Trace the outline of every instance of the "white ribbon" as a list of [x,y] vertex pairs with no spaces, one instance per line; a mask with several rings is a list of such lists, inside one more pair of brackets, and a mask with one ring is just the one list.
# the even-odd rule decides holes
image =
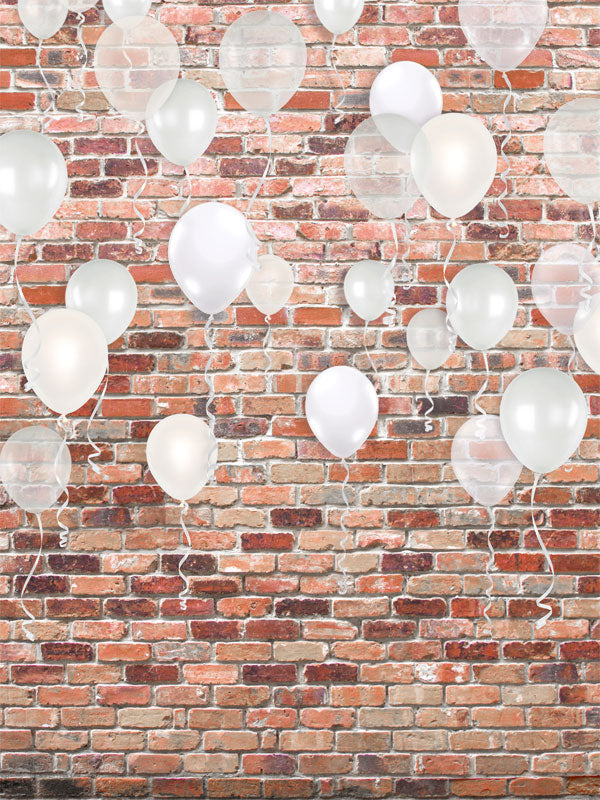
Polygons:
[[213,315],[210,315],[205,323],[204,332],[206,345],[209,351],[209,357],[206,363],[204,373],[204,378],[207,385],[208,394],[206,405],[206,413],[209,420],[209,426],[212,444],[208,456],[209,483],[213,479],[215,470],[214,460],[218,450],[218,443],[215,434],[215,426],[216,418],[211,408],[215,398],[214,383],[214,376],[208,375],[214,359],[215,348],[210,328],[213,322]]
[[57,523],[61,529],[59,545],[63,550],[67,547],[69,530],[68,526],[62,521],[61,516],[68,506],[69,502],[69,492],[67,484],[62,479],[60,469],[60,461],[65,448],[67,447],[67,439],[71,437],[74,433],[73,426],[64,414],[57,419],[57,429],[63,433],[63,438],[55,459],[55,474],[56,482],[62,490],[59,497],[63,494],[67,496],[57,510]]
[[479,401],[489,385],[490,372],[489,361],[487,350],[482,352],[486,369],[486,375],[483,383],[475,396],[473,403],[475,410],[485,417],[488,413],[480,406]]
[[245,216],[249,217],[251,211],[255,201],[269,173],[271,167],[272,161],[273,140],[271,126],[269,117],[265,117],[265,122],[268,139],[268,154],[267,163],[257,186],[249,201]]
[[347,486],[349,479],[349,466],[345,458],[340,461],[345,469],[345,476],[341,486],[342,497],[345,504],[345,509],[340,519],[340,524],[343,534],[342,544],[343,554],[340,562],[340,566],[342,573],[342,580],[339,586],[340,594],[345,595],[351,589],[352,581],[347,572],[345,564],[348,552],[348,545],[349,533],[345,523],[350,510],[349,499],[347,495]]
[[38,39],[38,44],[36,50],[36,64],[41,74],[46,88],[50,95],[50,102],[51,104],[49,110],[44,114],[53,114],[57,112],[56,99],[56,91],[50,86],[45,72],[41,64],[41,59],[42,39]]
[[429,408],[424,412],[425,424],[424,430],[427,433],[433,432],[434,424],[430,417],[435,407],[435,405],[428,388],[428,382],[431,370],[427,369],[425,374],[424,385],[424,391],[426,400],[429,402]]
[[190,554],[192,548],[191,543],[190,535],[184,520],[184,516],[190,508],[186,501],[182,501],[180,505],[180,522],[185,539],[185,545],[186,549],[184,554],[178,564],[178,573],[184,584],[183,588],[179,594],[181,608],[183,612],[187,611],[187,601],[186,597],[189,593],[189,578],[183,572],[183,567]]
[[328,48],[328,58],[329,66],[333,68],[335,76],[339,84],[342,91],[342,95],[334,105],[333,109],[338,115],[334,120],[334,124],[337,125],[344,117],[346,112],[341,107],[345,104],[346,94],[346,88],[337,67],[337,59],[334,52],[336,40],[336,35],[334,34],[331,43]]
[[501,193],[498,198],[498,204],[505,218],[505,230],[500,234],[500,238],[507,238],[510,231],[508,223],[509,216],[504,201],[508,193],[508,176],[510,172],[510,161],[505,151],[505,147],[509,141],[512,134],[512,128],[507,113],[508,106],[513,96],[513,90],[510,81],[506,72],[501,73],[508,87],[509,91],[505,98],[502,111],[504,124],[506,133],[501,143],[500,154],[505,163],[505,169],[501,172],[499,176],[503,183],[503,188]]
[[99,465],[94,462],[101,454],[101,450],[92,439],[90,433],[91,426],[97,414],[101,417],[102,413],[101,407],[107,391],[109,377],[108,372],[109,367],[107,366],[104,386],[98,398],[97,402],[87,423],[86,434],[87,440],[94,452],[89,455],[87,460],[89,465],[96,474],[100,474],[101,470]]
[[[44,536],[40,513],[37,513],[36,516],[38,523],[40,538],[39,548],[37,556],[23,584],[20,594],[20,603],[23,610],[29,619],[31,621],[35,621],[35,617],[26,606],[24,602],[24,595],[29,583],[37,568],[42,555]],[[31,642],[35,641],[35,636],[29,629],[29,622],[23,622],[22,626],[26,637]]]
[[539,545],[544,555],[552,577],[550,584],[546,590],[536,600],[536,604],[540,610],[546,610],[545,616],[536,622],[536,627],[539,628],[546,623],[548,619],[552,616],[553,610],[549,604],[543,601],[552,593],[555,583],[555,572],[553,562],[542,538],[535,519],[534,506],[535,495],[541,476],[539,473],[534,473],[534,480],[531,497],[531,514],[532,522]]
[[[452,233],[452,243],[444,262],[443,269],[443,279],[447,290],[446,305],[448,304],[448,297],[451,293],[455,300],[457,299],[454,288],[451,285],[447,276],[447,269],[457,244],[456,223],[454,219],[446,221],[446,229]],[[456,332],[450,320],[448,313],[446,313],[446,326],[451,337],[451,347],[453,351],[456,346],[457,336]]]
[[86,99],[85,86],[85,72],[88,62],[88,52],[83,39],[83,25],[85,21],[85,17],[82,11],[78,11],[77,37],[82,53],[83,59],[80,58],[80,66],[79,81],[80,85],[79,90],[82,96],[82,98],[75,108],[76,113],[79,115],[79,121],[82,121],[83,117],[83,107],[85,104]]
[[141,162],[144,173],[144,180],[134,195],[133,200],[133,210],[141,223],[141,227],[138,232],[133,234],[133,239],[135,247],[136,253],[141,253],[143,249],[143,244],[140,237],[144,234],[146,227],[146,221],[144,216],[138,206],[138,200],[147,187],[148,181],[148,168],[147,161],[140,148],[138,137],[144,133],[145,127],[144,122],[140,121],[138,133],[135,138],[135,146],[137,155]]
[[487,533],[487,543],[489,552],[489,556],[487,560],[485,573],[488,580],[488,586],[486,590],[487,603],[484,609],[484,615],[490,627],[490,639],[492,639],[491,620],[488,613],[492,603],[492,592],[494,584],[491,573],[495,560],[495,550],[492,541],[492,535],[495,529],[496,517],[496,508],[488,507],[488,512],[490,516],[490,527]]

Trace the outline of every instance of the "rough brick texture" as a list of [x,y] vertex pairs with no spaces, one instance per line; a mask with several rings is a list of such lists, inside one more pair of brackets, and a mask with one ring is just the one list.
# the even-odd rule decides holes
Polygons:
[[[140,206],[148,221],[141,255],[134,252],[132,196],[141,183],[133,144],[137,126],[109,115],[90,71],[86,72],[87,112],[81,120],[71,112],[79,100],[75,14],[41,52],[49,81],[62,90],[59,115],[43,122],[37,112],[48,103],[35,63],[34,42],[20,27],[15,0],[0,0],[0,126],[42,128],[60,144],[69,164],[71,192],[54,221],[23,245],[20,272],[29,299],[39,310],[63,302],[65,281],[78,265],[96,255],[127,263],[139,286],[140,307],[132,328],[111,349],[109,391],[95,435],[102,441],[102,476],[88,470],[83,439],[73,445],[69,548],[60,552],[55,511],[44,515],[47,538],[40,567],[28,593],[36,642],[26,641],[17,594],[38,545],[34,527],[2,494],[0,514],[0,797],[314,798],[583,797],[600,794],[600,597],[597,493],[600,417],[593,416],[574,465],[551,474],[539,490],[536,515],[558,571],[552,619],[539,631],[534,597],[548,585],[527,510],[532,476],[524,472],[514,495],[499,511],[491,630],[484,620],[487,515],[457,486],[448,463],[451,437],[469,412],[484,375],[482,358],[462,346],[430,383],[436,398],[433,432],[424,432],[423,373],[408,364],[404,327],[370,326],[367,337],[383,383],[379,427],[350,468],[349,569],[354,588],[341,595],[336,582],[342,556],[340,467],[310,435],[303,414],[303,394],[317,370],[345,362],[367,370],[360,321],[350,315],[340,287],[347,267],[359,258],[390,258],[393,243],[388,223],[370,219],[347,189],[342,157],[346,136],[368,111],[368,88],[382,65],[407,58],[433,68],[444,90],[444,109],[481,114],[500,142],[504,84],[466,48],[454,3],[368,3],[358,27],[340,39],[339,62],[349,93],[349,115],[336,126],[331,109],[339,94],[323,48],[330,36],[318,25],[310,2],[277,5],[300,25],[308,44],[309,67],[301,90],[274,122],[275,169],[255,207],[254,222],[259,239],[292,263],[298,280],[291,304],[273,320],[274,370],[266,376],[261,348],[266,325],[244,296],[217,320],[215,371],[220,443],[217,483],[203,491],[189,514],[195,556],[187,562],[193,594],[184,612],[177,598],[178,510],[153,483],[144,462],[145,441],[155,419],[176,411],[205,414],[203,317],[187,304],[169,272],[166,244],[180,208],[180,170],[160,159],[143,136],[151,176]],[[517,94],[511,117],[509,197],[510,235],[503,240],[498,179],[484,203],[463,220],[453,266],[489,259],[505,267],[520,286],[521,303],[515,328],[491,355],[492,379],[482,405],[497,412],[501,391],[519,370],[545,364],[566,368],[570,348],[532,309],[527,275],[545,243],[591,237],[585,210],[559,195],[540,158],[547,114],[579,91],[598,91],[599,6],[553,2],[548,27],[523,69],[510,75]],[[265,126],[226,98],[216,64],[219,38],[241,9],[231,2],[166,1],[154,6],[180,42],[185,73],[213,88],[222,112],[217,139],[191,172],[194,202],[223,197],[243,210],[265,161]],[[0,230],[1,365],[0,439],[47,410],[24,389],[18,350],[26,320],[9,280],[14,241]],[[404,325],[417,308],[442,304],[441,263],[450,243],[445,223],[419,203],[410,255],[415,281],[397,290]],[[576,377],[600,414],[600,380],[578,359]],[[101,5],[86,14],[85,40],[92,46],[107,22]]]

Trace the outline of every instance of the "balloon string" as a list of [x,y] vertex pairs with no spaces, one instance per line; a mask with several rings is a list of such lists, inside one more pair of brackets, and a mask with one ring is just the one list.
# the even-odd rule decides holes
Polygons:
[[135,148],[142,165],[144,173],[144,180],[134,195],[133,200],[133,210],[141,223],[141,227],[138,232],[133,234],[133,238],[135,246],[136,253],[141,253],[143,249],[143,245],[140,237],[145,233],[146,223],[144,216],[138,206],[138,200],[147,187],[148,181],[148,167],[146,159],[141,150],[139,144],[139,136],[144,133],[145,128],[144,124],[141,120],[139,123],[140,128],[135,139]]
[[491,627],[492,623],[488,613],[492,603],[492,592],[494,584],[491,574],[495,560],[495,550],[492,541],[492,535],[495,529],[497,508],[488,507],[488,511],[490,516],[490,527],[487,534],[487,543],[489,552],[489,556],[487,560],[485,573],[488,580],[488,586],[486,590],[487,603],[483,612],[486,619],[490,627],[490,640],[492,637]]
[[87,423],[86,435],[88,443],[92,448],[94,452],[89,455],[87,460],[89,465],[97,475],[101,472],[100,466],[94,462],[101,454],[101,450],[91,438],[90,433],[91,426],[97,414],[100,417],[102,413],[101,407],[107,391],[108,383],[108,364],[107,366],[105,374],[106,379],[102,390],[98,398],[97,402]]
[[478,413],[484,416],[487,416],[487,412],[480,406],[479,401],[486,390],[489,383],[490,373],[489,360],[487,351],[483,351],[483,356],[486,369],[486,375],[483,383],[477,393],[474,399],[474,407]]
[[83,107],[86,101],[85,84],[85,72],[88,62],[88,52],[83,39],[83,25],[85,21],[85,17],[82,11],[78,11],[77,37],[81,50],[79,80],[80,85],[79,90],[82,96],[81,100],[74,109],[79,116],[80,123],[83,119]]
[[412,226],[406,215],[404,216],[406,235],[406,245],[401,258],[404,270],[403,269],[402,279],[404,282],[408,282],[412,279],[411,266],[408,262],[408,258],[410,251],[410,242],[412,231]]
[[[446,221],[446,229],[452,233],[452,242],[444,262],[443,269],[443,279],[447,290],[446,305],[448,305],[448,298],[452,293],[453,299],[457,302],[456,294],[447,277],[447,269],[457,244],[456,223],[454,219]],[[450,336],[450,347],[453,352],[456,346],[457,336],[456,332],[452,324],[448,313],[446,313],[446,326]]]
[[[18,277],[18,265],[22,236],[17,235],[16,240],[12,276],[12,282],[16,287],[21,304],[28,315],[31,321],[37,336],[37,341],[33,352],[28,358],[23,361],[23,367],[25,373],[27,371],[31,363],[35,361],[41,349],[41,333],[37,319],[33,313],[32,309],[25,297],[23,290]],[[25,386],[26,391],[30,390],[39,376],[39,369],[36,368],[31,370],[31,377],[27,382]]]
[[[189,208],[191,202],[192,194],[192,187],[190,175],[188,165],[185,168],[185,179],[187,191],[187,196],[181,208],[180,213],[180,217],[186,213]],[[183,181],[180,184],[180,197],[183,190]]]
[[[595,245],[597,229],[596,226],[596,220],[594,211],[594,207],[593,203],[588,203],[588,211],[590,219],[592,229],[590,245],[589,249],[593,254],[593,249]],[[591,284],[591,280],[588,275],[585,279],[589,279]]]
[[340,587],[340,593],[345,595],[350,587],[350,581],[345,564],[348,552],[348,548],[349,532],[345,524],[350,508],[349,499],[347,493],[347,486],[349,479],[349,466],[345,458],[342,458],[342,464],[345,469],[345,475],[341,487],[342,498],[345,504],[345,509],[340,519],[340,524],[343,534],[342,544],[343,554],[340,562],[340,566],[342,573],[342,581]]
[[334,34],[331,43],[328,48],[328,56],[329,66],[333,68],[336,79],[337,80],[342,91],[342,95],[334,105],[332,110],[339,115],[334,120],[334,124],[337,125],[344,117],[346,112],[341,108],[345,103],[347,91],[344,83],[338,70],[337,64],[337,60],[335,52],[336,35]]
[[505,163],[505,169],[501,172],[500,177],[503,183],[503,188],[498,200],[498,204],[505,218],[505,230],[500,234],[500,238],[507,238],[510,231],[508,222],[509,216],[504,201],[508,194],[508,176],[510,172],[510,161],[504,149],[511,138],[512,132],[511,124],[507,114],[508,106],[513,96],[513,89],[507,74],[504,70],[502,74],[509,90],[505,98],[502,111],[504,124],[506,133],[501,143],[500,153]]
[[569,335],[569,339],[572,351],[568,363],[567,368],[569,376],[573,379],[573,367],[575,363],[576,355],[577,351],[574,339],[572,335]]
[[265,116],[265,122],[268,139],[268,156],[266,165],[262,175],[250,200],[246,212],[246,216],[249,217],[251,211],[255,201],[261,189],[264,184],[271,167],[272,160],[273,142],[270,118]]
[[215,426],[216,418],[211,408],[215,399],[214,382],[214,375],[208,375],[213,363],[215,351],[213,337],[211,331],[211,326],[213,322],[213,315],[210,315],[205,324],[204,331],[205,341],[209,351],[209,357],[206,363],[204,373],[204,378],[207,385],[208,394],[206,406],[206,413],[209,420],[209,426],[211,441],[211,448],[208,454],[208,468],[209,482],[214,476],[215,467],[214,465],[215,459],[218,449],[218,443],[215,434]]
[[[22,587],[20,595],[20,602],[22,609],[30,621],[35,621],[35,617],[26,606],[24,602],[24,596],[30,581],[36,570],[40,561],[43,549],[44,535],[41,518],[38,512],[36,516],[38,523],[40,537],[38,553],[32,566]],[[29,629],[29,622],[24,622],[22,626],[26,637],[31,643],[35,640],[35,636]]]
[[538,628],[545,624],[552,615],[553,611],[552,607],[547,603],[542,602],[550,595],[554,588],[555,578],[554,566],[551,558],[542,538],[535,519],[534,506],[535,493],[541,476],[539,473],[534,473],[534,480],[531,497],[531,512],[532,522],[539,545],[544,555],[551,574],[551,583],[544,593],[540,597],[536,599],[536,604],[540,610],[547,610],[545,616],[536,622],[536,627]]
[[372,371],[374,373],[374,377],[376,384],[376,389],[381,389],[381,383],[378,369],[373,361],[367,344],[367,340],[368,320],[365,320],[363,330],[363,348],[366,355]]
[[[394,253],[390,262],[383,273],[383,280],[387,279],[388,276],[392,276],[392,279],[394,279],[393,273],[396,266],[399,253],[399,245],[395,221],[390,220],[391,229],[395,248]],[[386,326],[392,326],[396,323],[397,317],[397,298],[394,290],[394,295],[386,312],[386,317],[383,321]]]
[[63,434],[63,438],[60,446],[57,452],[54,465],[56,482],[61,489],[59,497],[64,493],[66,498],[57,510],[57,523],[61,529],[59,545],[63,549],[67,547],[69,530],[68,526],[63,522],[61,518],[69,503],[69,492],[67,484],[63,482],[60,470],[60,463],[64,450],[67,446],[67,440],[73,433],[73,426],[69,422],[64,414],[59,416],[57,423],[57,427]]
[[189,578],[183,572],[183,567],[191,552],[192,547],[189,532],[184,520],[184,515],[189,511],[189,506],[186,501],[182,501],[180,505],[180,523],[185,539],[185,552],[179,561],[178,566],[178,572],[183,584],[183,588],[179,594],[181,611],[187,611],[187,596],[189,593]]
[[433,422],[430,417],[434,409],[435,405],[433,400],[429,392],[428,385],[431,370],[427,368],[425,375],[424,387],[425,397],[429,404],[428,409],[424,412],[425,422],[425,432],[428,433],[432,432],[434,427]]
[[38,39],[38,43],[36,51],[36,66],[38,67],[46,88],[50,95],[50,109],[45,113],[53,114],[57,112],[56,101],[56,92],[50,85],[41,63],[41,59],[42,39]]
[[[582,285],[581,294],[582,300],[579,305],[583,310],[584,314],[587,316],[591,310],[592,298],[592,290],[594,283],[592,278],[584,267],[580,261],[578,266],[579,270],[579,281]],[[589,249],[590,254],[593,258],[593,253],[596,236],[596,222],[594,212],[593,204],[589,203],[588,208],[592,230],[592,234]]]

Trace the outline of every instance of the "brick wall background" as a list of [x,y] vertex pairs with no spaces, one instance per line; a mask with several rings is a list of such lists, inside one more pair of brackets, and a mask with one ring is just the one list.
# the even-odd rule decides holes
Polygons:
[[[86,115],[77,118],[75,14],[41,52],[51,83],[61,88],[60,114],[43,122],[38,111],[47,105],[31,40],[20,25],[15,0],[0,0],[0,127],[44,130],[58,142],[69,162],[70,194],[53,222],[23,246],[20,273],[30,302],[40,309],[63,302],[66,279],[79,264],[96,256],[125,262],[138,283],[140,306],[132,328],[111,348],[109,389],[97,435],[102,444],[103,476],[88,470],[83,439],[73,444],[69,548],[59,550],[55,511],[44,515],[47,537],[42,563],[28,593],[36,617],[34,644],[24,638],[18,592],[38,546],[36,530],[3,494],[0,512],[0,797],[545,797],[600,794],[599,479],[600,380],[578,359],[575,378],[590,397],[591,422],[575,463],[548,476],[538,493],[536,515],[557,570],[553,620],[537,631],[535,597],[548,584],[527,509],[532,476],[526,472],[498,516],[495,588],[491,630],[484,620],[487,515],[458,487],[448,463],[451,437],[469,413],[484,373],[481,356],[461,347],[430,383],[436,392],[433,433],[424,432],[423,374],[406,359],[405,328],[370,327],[368,337],[383,380],[379,428],[351,466],[351,595],[339,595],[336,578],[341,549],[341,469],[310,435],[303,413],[304,393],[316,372],[342,362],[366,369],[360,321],[350,316],[340,287],[348,266],[360,258],[389,258],[393,248],[388,224],[371,219],[347,191],[342,156],[347,135],[368,111],[368,87],[383,64],[413,58],[434,70],[444,90],[444,109],[478,113],[501,140],[503,83],[465,47],[454,2],[368,3],[357,28],[342,38],[338,56],[351,107],[344,121],[334,126],[335,81],[324,54],[329,35],[318,25],[311,3],[273,4],[299,24],[309,45],[309,66],[302,89],[274,122],[275,169],[252,213],[258,237],[293,264],[298,284],[288,308],[276,317],[273,333],[275,370],[262,373],[264,321],[243,296],[217,320],[215,379],[220,441],[217,483],[201,493],[190,514],[194,555],[187,563],[193,595],[184,614],[177,599],[178,511],[147,475],[144,443],[155,420],[173,412],[205,413],[203,316],[191,308],[174,283],[167,262],[167,240],[178,215],[180,170],[161,160],[145,137],[151,177],[141,205],[148,222],[141,255],[134,252],[132,199],[142,172],[134,153],[135,124],[105,115],[106,103],[86,71]],[[497,180],[483,204],[463,221],[451,273],[467,262],[490,260],[506,268],[519,285],[521,302],[515,328],[491,356],[492,379],[482,405],[497,412],[501,391],[519,370],[544,365],[567,368],[569,345],[532,308],[527,275],[546,242],[590,239],[586,210],[559,196],[540,158],[547,114],[575,94],[599,89],[600,7],[592,3],[552,2],[548,27],[534,53],[511,78],[517,89],[511,120],[508,239],[502,241]],[[217,139],[192,171],[194,202],[220,197],[243,208],[265,165],[264,123],[236,109],[225,96],[216,64],[218,45],[228,23],[251,5],[178,1],[152,5],[181,45],[183,72],[213,89],[222,110]],[[0,231],[0,433],[2,440],[25,422],[50,416],[24,387],[19,349],[26,320],[9,280],[14,243]],[[418,308],[442,304],[442,262],[450,241],[445,225],[420,204],[410,256],[417,280],[397,293],[404,325]],[[86,14],[85,41],[92,46],[107,23],[101,4]]]

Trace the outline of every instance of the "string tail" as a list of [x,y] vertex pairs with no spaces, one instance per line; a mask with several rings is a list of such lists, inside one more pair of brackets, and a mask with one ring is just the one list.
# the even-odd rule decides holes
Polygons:
[[39,324],[25,296],[20,282],[18,276],[18,267],[22,236],[17,235],[16,239],[13,266],[11,278],[13,284],[16,288],[22,308],[25,310],[30,319],[36,334],[36,341],[35,346],[31,355],[23,361],[23,369],[25,373],[29,371],[31,376],[24,387],[27,392],[32,388],[39,376],[39,369],[34,366],[30,369],[31,365],[34,364],[40,352],[42,340]]
[[268,140],[268,156],[264,171],[248,204],[246,215],[249,216],[253,206],[263,186],[271,168],[273,155],[273,140],[270,119],[269,117],[265,117],[265,122]]
[[429,379],[431,370],[427,368],[425,375],[424,388],[425,397],[429,404],[429,406],[424,413],[425,423],[425,427],[424,429],[426,433],[432,433],[434,426],[431,416],[435,406],[428,387]]
[[[390,262],[384,272],[384,279],[391,275],[394,279],[394,272],[397,262],[399,254],[399,245],[395,221],[390,221],[394,245],[394,253]],[[390,304],[385,313],[387,315],[383,320],[384,325],[392,327],[396,324],[398,311],[396,294],[394,290],[394,295],[390,300]]]
[[333,110],[338,114],[334,119],[334,124],[337,125],[344,117],[346,112],[342,108],[345,104],[347,93],[346,87],[338,70],[336,53],[335,52],[336,36],[334,33],[331,43],[328,48],[328,59],[329,65],[333,70],[337,81],[342,91],[342,95],[333,106]]
[[140,229],[133,236],[136,253],[140,254],[143,249],[143,244],[141,238],[144,234],[146,227],[146,220],[138,205],[139,199],[147,187],[149,175],[147,161],[139,146],[139,136],[143,134],[145,129],[144,123],[140,120],[138,133],[135,139],[135,147],[137,155],[142,165],[144,175],[144,179],[139,188],[134,195],[133,200],[133,209],[141,224]]
[[531,514],[532,522],[538,543],[543,553],[551,575],[551,581],[548,587],[536,600],[536,604],[540,610],[546,611],[545,615],[536,622],[536,628],[542,627],[548,620],[552,616],[553,610],[550,604],[544,602],[554,589],[555,581],[555,572],[553,562],[542,538],[536,522],[534,510],[535,494],[539,483],[540,477],[540,473],[535,473],[531,497]]
[[185,551],[178,564],[178,573],[183,583],[183,587],[179,595],[181,610],[187,612],[187,595],[189,595],[189,578],[183,573],[183,568],[191,552],[192,547],[189,532],[185,522],[184,517],[189,509],[189,505],[186,501],[182,501],[180,505],[180,523],[184,537],[185,543]]
[[36,50],[36,65],[42,77],[45,87],[49,94],[50,98],[50,107],[46,113],[57,113],[56,98],[56,92],[50,85],[46,74],[42,66],[41,61],[42,39],[38,39],[38,44]]
[[210,372],[214,359],[215,349],[213,335],[211,328],[213,321],[213,315],[210,315],[205,324],[204,333],[206,345],[209,351],[209,356],[206,363],[204,373],[204,379],[207,386],[208,395],[206,406],[206,413],[209,420],[209,427],[211,439],[211,448],[208,455],[208,466],[209,482],[213,479],[217,460],[218,444],[215,434],[215,428],[216,418],[212,408],[215,399],[214,382],[214,376]]
[[101,454],[101,450],[92,439],[90,433],[92,424],[96,416],[99,418],[102,416],[102,404],[106,394],[108,385],[108,366],[107,366],[104,385],[96,404],[89,419],[88,418],[86,433],[87,440],[93,451],[87,458],[88,464],[97,475],[102,471],[96,461]]
[[[190,175],[189,170],[189,166],[185,166],[184,171],[185,179],[185,186],[187,190],[187,195],[185,201],[184,201],[180,210],[180,217],[184,215],[189,208],[191,202],[192,196],[192,187]],[[180,184],[180,197],[183,190],[183,180]]]
[[[34,562],[21,589],[20,596],[20,602],[22,609],[31,622],[35,621],[35,617],[27,607],[24,602],[24,596],[30,581],[36,570],[40,561],[43,549],[44,535],[40,513],[37,513],[36,516],[38,524],[40,538],[39,541],[39,549]],[[22,626],[26,637],[31,643],[36,638],[29,628],[30,622],[25,621]]]
[[487,416],[487,412],[481,407],[479,402],[482,396],[487,389],[488,388],[490,375],[489,359],[487,351],[483,351],[483,355],[486,371],[486,375],[484,380],[474,399],[473,404],[476,411],[484,417]]
[[[455,290],[451,285],[447,276],[447,270],[457,244],[456,225],[455,220],[448,220],[446,224],[446,228],[452,235],[452,242],[444,262],[443,269],[443,279],[447,290],[446,303],[448,307],[448,299],[452,297],[456,305],[457,299]],[[448,312],[446,315],[446,325],[450,339],[450,346],[453,351],[456,348],[457,334],[451,322]]]
[[69,492],[67,484],[63,480],[60,469],[60,464],[64,450],[68,447],[67,442],[68,437],[72,434],[72,429],[65,415],[61,415],[57,421],[57,427],[63,434],[63,438],[55,459],[55,477],[57,483],[62,490],[60,496],[65,495],[65,499],[57,510],[57,523],[60,529],[60,533],[59,546],[64,550],[68,544],[69,527],[62,521],[62,516],[69,504]]
[[489,610],[492,604],[492,593],[494,585],[491,572],[494,567],[495,557],[495,551],[492,539],[492,535],[495,529],[496,519],[496,507],[487,509],[490,515],[490,526],[487,535],[487,543],[489,552],[489,556],[487,560],[485,573],[488,581],[488,586],[486,590],[487,603],[483,612],[484,616],[490,627],[490,639],[492,638],[491,621],[489,614]]
[[573,378],[573,368],[575,364],[576,356],[577,352],[575,342],[573,336],[569,334],[569,340],[571,348],[571,352],[568,363],[567,369],[569,376]]
[[347,518],[350,510],[350,506],[347,491],[347,486],[349,479],[349,465],[344,457],[342,464],[345,469],[345,475],[341,486],[342,498],[345,504],[345,508],[340,519],[340,525],[343,535],[342,544],[343,554],[340,562],[340,566],[342,574],[342,579],[339,588],[341,594],[345,595],[351,588],[351,581],[346,568],[346,560],[348,552],[349,531],[345,524]]
[[365,320],[363,331],[363,348],[369,363],[371,370],[374,375],[374,381],[377,389],[381,389],[381,382],[378,368],[373,361],[367,342],[368,320]]
[[[594,281],[580,261],[578,266],[579,274],[579,282],[581,285],[581,299],[578,310],[583,312],[585,319],[591,310],[593,297],[592,292],[594,285]],[[590,255],[593,257],[593,253],[596,236],[596,223],[593,204],[589,203],[588,209],[592,230],[589,248]]]
[[412,226],[406,214],[404,215],[406,242],[405,247],[401,259],[403,267],[402,280],[405,283],[409,283],[412,279],[412,268],[408,260],[410,252],[410,244],[412,232]]
[[80,123],[83,118],[83,109],[86,100],[85,85],[85,72],[88,62],[88,51],[83,38],[83,27],[85,20],[84,12],[80,11],[78,12],[77,37],[81,52],[80,58],[79,91],[82,97],[81,101],[77,105],[75,110],[79,117]]
[[504,71],[502,75],[508,87],[508,93],[505,98],[502,111],[504,127],[506,131],[505,135],[501,143],[500,154],[504,161],[505,166],[500,175],[503,186],[501,193],[498,198],[498,205],[505,219],[504,231],[500,234],[500,238],[507,238],[509,234],[510,230],[508,222],[509,216],[504,201],[508,194],[508,176],[510,172],[510,161],[506,153],[505,149],[512,135],[512,130],[510,121],[507,112],[510,102],[513,97],[513,89],[507,73]]
[[[590,219],[592,231],[591,232],[591,237],[589,249],[592,254],[595,245],[597,232],[596,221],[593,203],[588,203],[588,211]],[[592,285],[593,283],[591,279],[588,275],[584,273],[584,278]]]

